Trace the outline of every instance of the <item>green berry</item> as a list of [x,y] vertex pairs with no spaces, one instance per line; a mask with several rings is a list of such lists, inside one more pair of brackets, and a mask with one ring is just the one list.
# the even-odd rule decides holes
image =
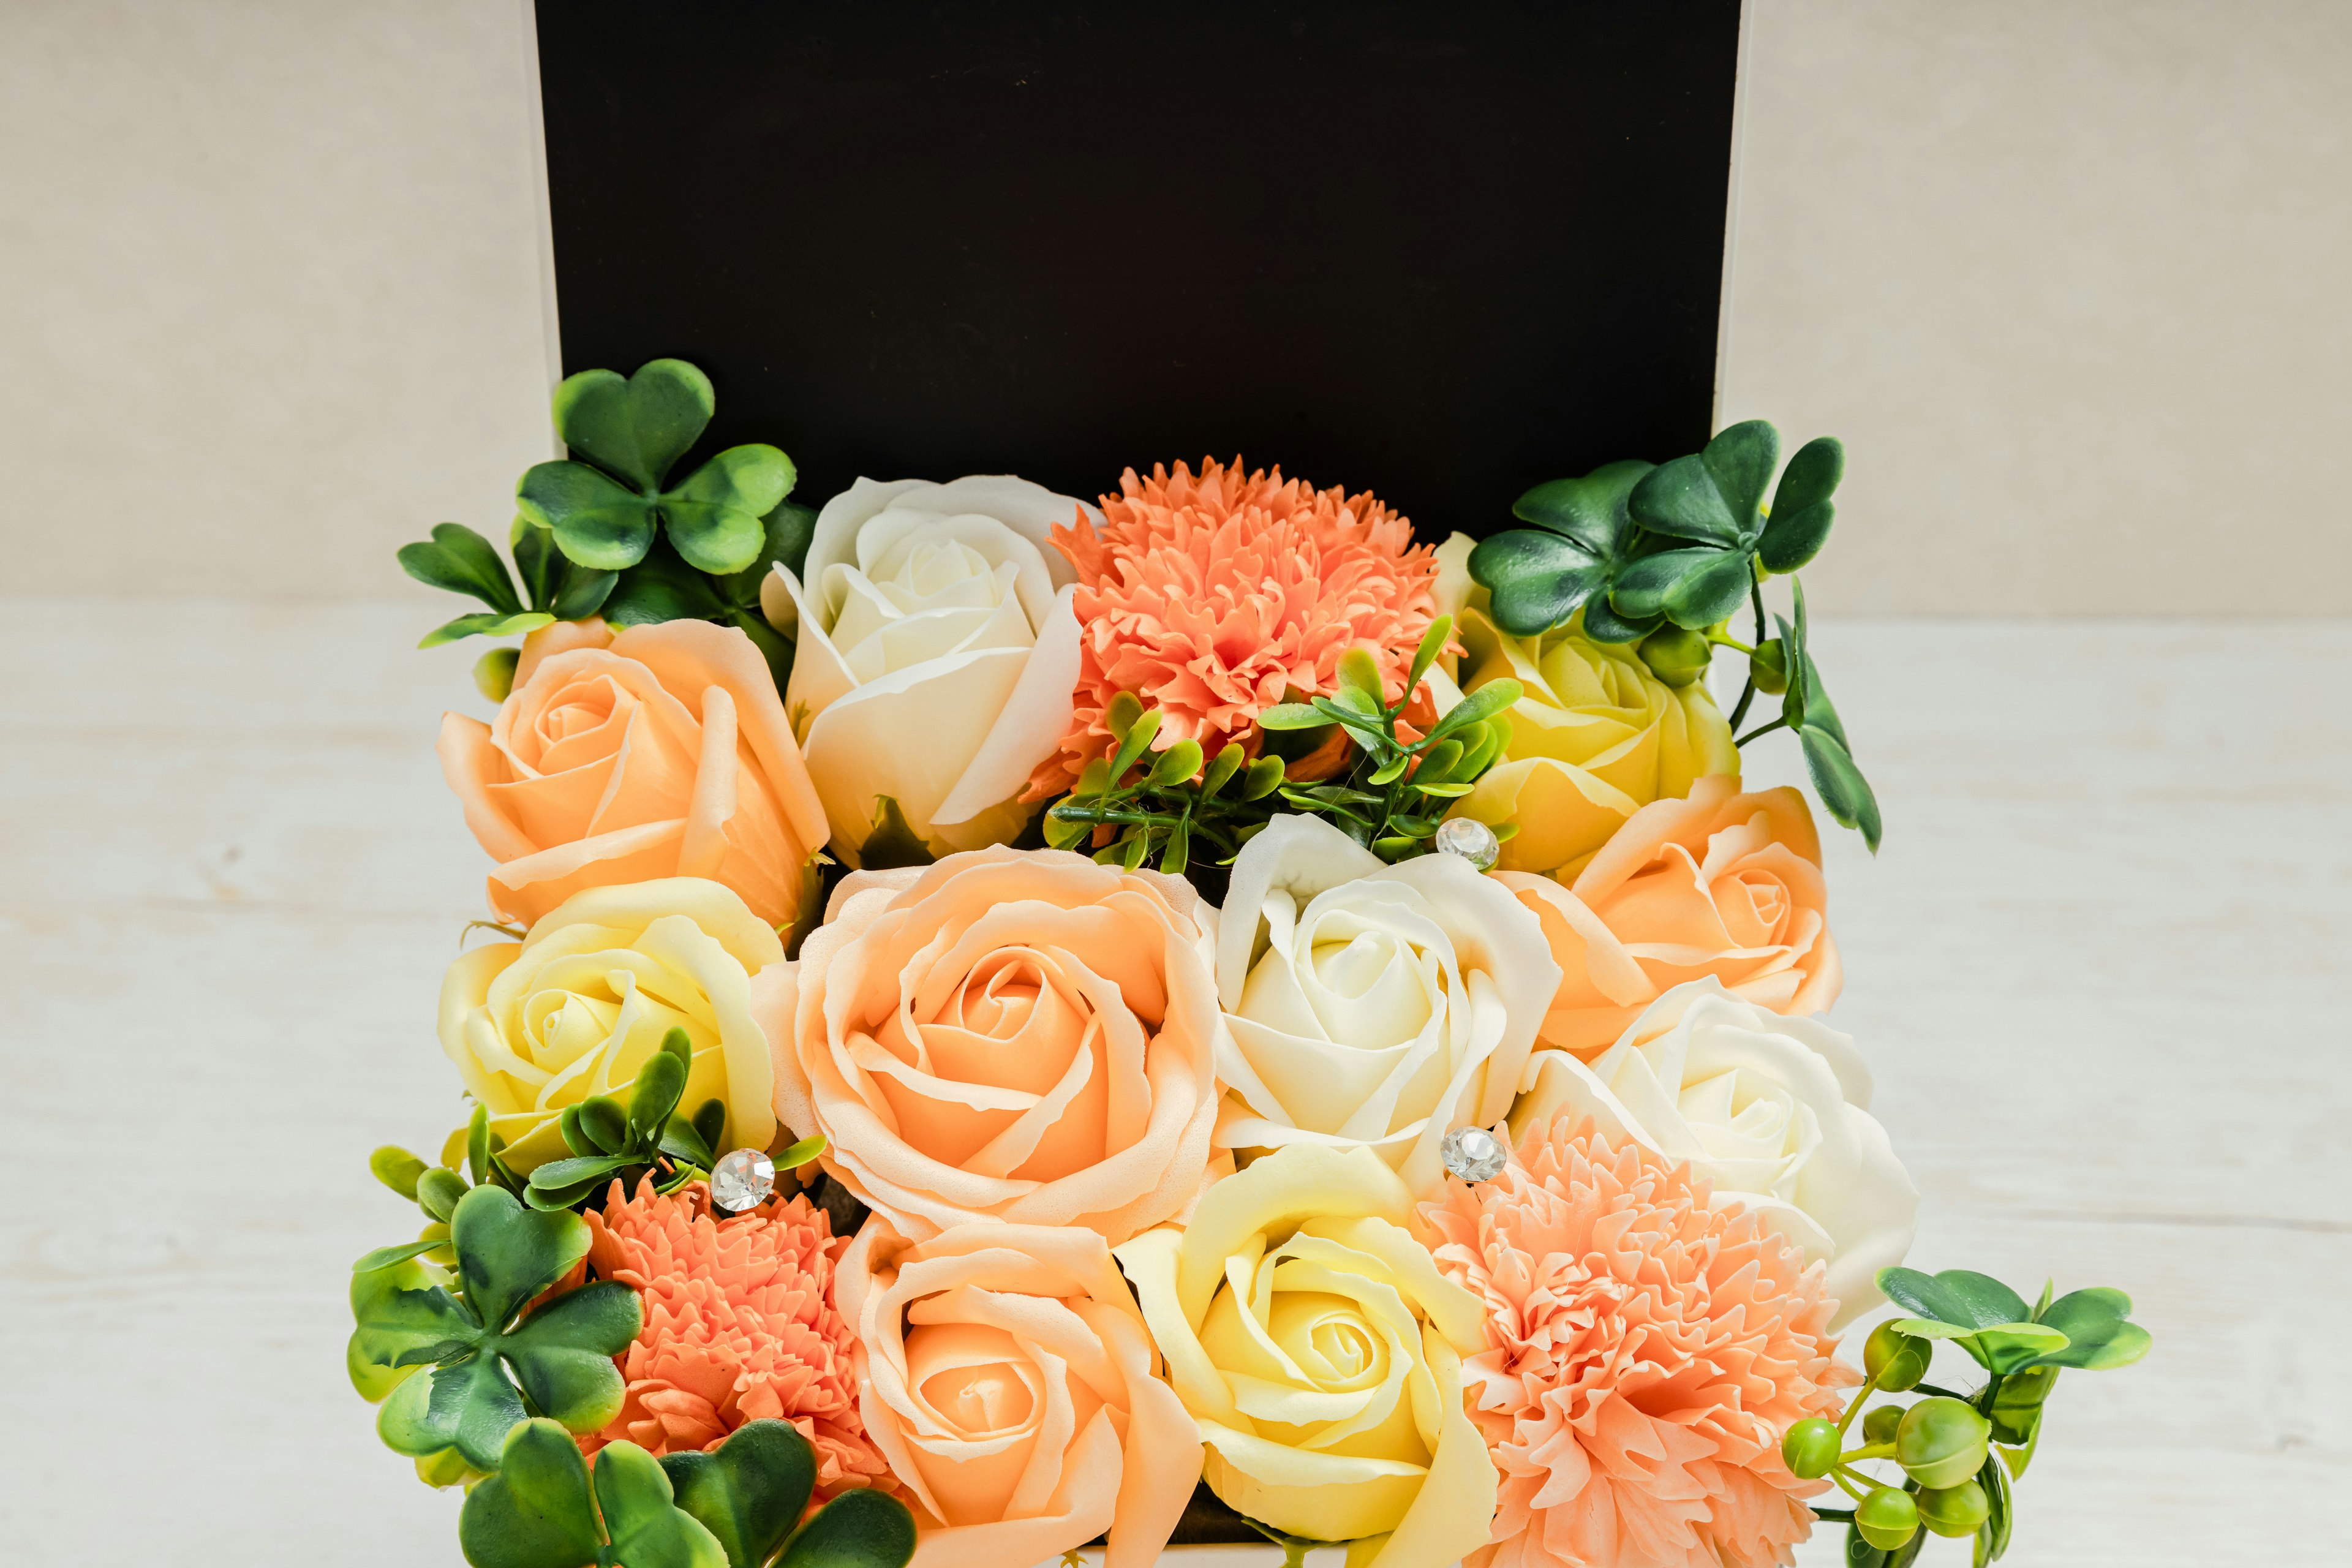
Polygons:
[[1854,1510],[1853,1525],[1867,1543],[1883,1551],[1891,1551],[1907,1542],[1918,1530],[1918,1512],[1910,1494],[1896,1487],[1880,1487],[1867,1495]]
[[1707,668],[1712,649],[1704,636],[1696,631],[1668,626],[1644,638],[1636,649],[1642,660],[1662,682],[1672,688],[1686,687],[1700,678]]
[[482,655],[473,667],[472,679],[481,695],[489,701],[502,704],[510,693],[520,658],[520,649],[501,647],[493,648]]
[[1893,1405],[1881,1405],[1867,1411],[1864,1416],[1863,1428],[1865,1442],[1873,1446],[1894,1443],[1897,1428],[1904,1414],[1904,1407]]
[[1864,1368],[1882,1391],[1903,1392],[1914,1387],[1925,1377],[1933,1348],[1929,1342],[1897,1331],[1890,1321],[1874,1329],[1864,1344]]
[[1990,1424],[1967,1404],[1958,1399],[1939,1396],[1918,1401],[1906,1411],[1898,1426],[1895,1440],[1897,1459],[1914,1481],[1927,1489],[1957,1488],[1972,1477],[1983,1465],[1990,1432]]
[[1924,1489],[1916,1495],[1915,1505],[1921,1522],[1932,1532],[1948,1537],[1962,1537],[1971,1534],[1983,1523],[1990,1511],[1989,1500],[1981,1485],[1972,1479],[1952,1488]]
[[1780,638],[1774,637],[1759,644],[1750,660],[1750,675],[1759,692],[1768,695],[1780,695],[1787,690],[1788,676],[1785,647]]
[[1782,1442],[1782,1457],[1790,1472],[1801,1479],[1812,1480],[1827,1475],[1840,1458],[1841,1436],[1835,1424],[1823,1419],[1809,1418],[1791,1425]]

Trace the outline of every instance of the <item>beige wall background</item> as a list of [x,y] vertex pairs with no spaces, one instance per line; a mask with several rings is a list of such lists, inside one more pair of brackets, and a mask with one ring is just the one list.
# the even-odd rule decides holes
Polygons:
[[[1852,452],[1839,540],[1811,577],[1822,608],[1866,613],[2343,613],[2352,610],[2352,529],[2339,477],[2352,354],[2352,5],[2328,0],[1760,0],[1752,12],[1724,416],[1770,416],[1792,439],[1837,433]],[[496,528],[515,474],[548,449],[530,69],[517,0],[0,0],[0,521],[16,593],[342,598],[403,592],[390,552],[441,518]]]

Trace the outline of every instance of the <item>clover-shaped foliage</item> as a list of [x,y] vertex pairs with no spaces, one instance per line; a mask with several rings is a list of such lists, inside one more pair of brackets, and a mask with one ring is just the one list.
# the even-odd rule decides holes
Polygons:
[[2040,1367],[2106,1370],[2131,1364],[2146,1354],[2153,1341],[2145,1328],[2127,1321],[2132,1303],[2126,1293],[2109,1288],[2085,1288],[2053,1300],[2046,1287],[2040,1303],[2031,1309],[2018,1293],[1989,1276],[1964,1270],[1947,1270],[1934,1276],[1901,1268],[1881,1270],[1878,1284],[1888,1299],[1916,1315],[1895,1321],[1897,1330],[1921,1338],[1951,1341],[1989,1371],[2008,1377]]
[[[525,1310],[583,1258],[591,1243],[587,1224],[573,1214],[529,1210],[502,1186],[474,1187],[454,1206],[446,1242],[433,1238],[373,1251],[355,1263],[350,1296],[356,1326],[347,1350],[347,1366],[362,1395],[383,1402],[377,1430],[388,1447],[423,1460],[443,1461],[452,1455],[478,1472],[496,1469],[508,1431],[532,1414],[550,1417],[573,1431],[592,1431],[608,1423],[621,1408],[625,1384],[614,1361],[642,1328],[642,1307],[635,1289],[616,1281],[586,1285]],[[422,1255],[445,1248],[456,1258],[454,1274],[426,1263]]]
[[1655,467],[1642,462],[1613,462],[1580,479],[1549,481],[1521,495],[1513,513],[1537,528],[1502,532],[1475,548],[1468,565],[1474,580],[1489,590],[1496,624],[1513,636],[1537,636],[1562,625],[1580,607],[1585,635],[1603,643],[1634,642],[1667,624],[1695,631],[1717,626],[1734,614],[1763,573],[1791,574],[1817,555],[1835,518],[1832,496],[1843,473],[1843,447],[1834,437],[1815,438],[1799,450],[1781,474],[1768,513],[1763,502],[1779,460],[1780,436],[1769,423],[1752,419],[1726,428],[1701,451]]
[[912,1556],[916,1533],[909,1511],[894,1499],[866,1490],[846,1492],[803,1521],[816,1466],[810,1443],[785,1422],[758,1419],[738,1429],[713,1451],[668,1455],[657,1461],[635,1444],[620,1440],[600,1449],[592,1476],[574,1442],[551,1422],[534,1421],[517,1427],[506,1440],[503,1466],[470,1493],[460,1515],[460,1544],[473,1568],[903,1568]]
[[790,458],[775,447],[751,443],[719,451],[674,487],[667,484],[670,469],[701,436],[715,413],[715,394],[707,375],[685,361],[657,358],[625,378],[609,370],[588,370],[566,378],[553,395],[553,420],[572,458],[535,465],[517,485],[522,516],[549,531],[564,557],[591,570],[616,572],[640,563],[663,534],[687,565],[715,575],[751,569],[770,537],[767,519],[791,490],[797,476]]
[[573,620],[598,613],[618,581],[618,574],[583,567],[562,557],[546,531],[518,518],[509,537],[517,571],[513,575],[488,540],[464,525],[444,522],[433,528],[430,541],[405,544],[397,552],[398,563],[411,577],[428,585],[467,595],[488,606],[488,611],[458,616],[425,636],[418,647],[429,647],[477,635],[501,637],[531,631],[557,620]]
[[1795,620],[1775,616],[1780,629],[1786,681],[1780,722],[1798,734],[1810,777],[1825,809],[1839,825],[1860,830],[1874,855],[1882,839],[1883,823],[1874,794],[1854,761],[1845,730],[1821,680],[1819,670],[1809,651],[1806,607],[1801,583],[1791,583]]

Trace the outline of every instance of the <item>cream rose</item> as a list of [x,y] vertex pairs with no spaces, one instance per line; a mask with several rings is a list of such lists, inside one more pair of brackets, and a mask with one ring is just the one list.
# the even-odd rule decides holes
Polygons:
[[1088,1227],[1116,1241],[1184,1211],[1208,1178],[1217,1101],[1215,1065],[1222,1026],[1210,965],[1215,914],[1181,879],[1098,865],[1073,852],[992,848],[951,856],[928,868],[852,873],[836,888],[824,924],[806,939],[799,961],[761,974],[757,1005],[771,1025],[777,1114],[797,1135],[825,1134],[827,1170],[905,1233],[920,1237],[974,1219]]
[[1590,1068],[1566,1050],[1539,1050],[1527,1066],[1524,1092],[1509,1118],[1515,1144],[1566,1110],[1591,1120],[1610,1137],[1629,1136],[1673,1160],[1686,1163],[1723,1197],[1736,1198],[1828,1272],[1826,1293],[1838,1300],[1833,1331],[1883,1300],[1874,1283],[1878,1269],[1902,1262],[1914,1235],[1919,1194],[1869,1110],[1872,1078],[1850,1037],[1812,1018],[1783,1016],[1731,994],[1710,978],[1677,985],[1657,999]]
[[916,1508],[919,1531],[913,1568],[1031,1568],[1107,1535],[1107,1568],[1146,1568],[1156,1560],[1190,1499],[1202,1465],[1202,1445],[1189,1414],[1164,1381],[1146,1327],[1102,1237],[1092,1231],[977,1222],[916,1243],[878,1215],[866,1223],[840,1265],[840,1309],[855,1330],[862,1421]]
[[1538,1028],[1562,978],[1537,917],[1498,883],[1454,855],[1433,854],[1389,866],[1320,817],[1278,816],[1247,843],[1234,863],[1220,925],[1216,981],[1228,1027],[1218,1070],[1229,1091],[1217,1132],[1221,1146],[1245,1151],[1297,1144],[1367,1147],[1401,1173],[1409,1191],[1426,1195],[1445,1178],[1438,1145],[1454,1128],[1498,1123],[1507,1111]]
[[491,1111],[490,1128],[507,1141],[506,1162],[523,1173],[568,1153],[558,1125],[562,1110],[597,1094],[626,1098],[641,1068],[673,1027],[686,1030],[692,1049],[681,1107],[687,1112],[715,1098],[729,1108],[721,1146],[765,1148],[775,1136],[769,1043],[751,1010],[751,976],[785,957],[778,934],[728,887],[700,879],[667,879],[579,892],[540,920],[520,942],[490,943],[465,952],[446,973],[439,1006],[439,1036],[470,1094]]
[[830,825],[835,850],[855,867],[888,801],[933,857],[1014,838],[1037,807],[1018,802],[1033,768],[1055,750],[1069,721],[1080,653],[1069,563],[1049,545],[1050,529],[1083,514],[1099,525],[1096,510],[1017,478],[972,476],[948,484],[860,479],[821,509],[801,576],[778,564],[762,588],[762,611],[779,629],[796,629],[796,654],[784,700]]
[[1235,1511],[1289,1534],[1331,1542],[1387,1538],[1349,1555],[1357,1568],[1440,1568],[1486,1543],[1498,1481],[1485,1439],[1465,1412],[1463,1361],[1487,1349],[1485,1307],[1475,1294],[1442,1276],[1427,1249],[1406,1229],[1413,1197],[1370,1150],[1297,1145],[1276,1151],[1210,1188],[1184,1229],[1157,1228],[1117,1248],[1179,1397],[1193,1416],[1207,1449],[1204,1479]]

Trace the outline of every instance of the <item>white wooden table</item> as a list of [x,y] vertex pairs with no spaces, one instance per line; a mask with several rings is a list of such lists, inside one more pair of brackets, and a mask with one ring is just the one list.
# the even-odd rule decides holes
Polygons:
[[[165,1563],[456,1564],[456,1495],[429,1493],[377,1440],[341,1370],[348,1262],[417,1223],[363,1168],[377,1142],[433,1150],[461,1108],[431,1029],[437,979],[479,902],[483,863],[442,786],[430,745],[442,706],[483,710],[465,676],[474,645],[418,654],[410,646],[443,608],[423,597],[316,609],[218,602],[0,602],[0,1560],[95,1568]],[[2136,1371],[2066,1376],[2021,1500],[2014,1564],[2195,1564],[2343,1562],[2352,1469],[2352,624],[1830,622],[1822,660],[1889,822],[1875,864],[1848,833],[1831,837],[1832,917],[1850,974],[1836,1021],[1859,1037],[1880,1074],[1878,1110],[1927,1195],[1916,1263],[2130,1289],[2158,1348]],[[1779,736],[1756,745],[1750,777],[1778,782],[1794,758]],[[1925,1561],[1964,1564],[1965,1547],[1939,1542]]]

